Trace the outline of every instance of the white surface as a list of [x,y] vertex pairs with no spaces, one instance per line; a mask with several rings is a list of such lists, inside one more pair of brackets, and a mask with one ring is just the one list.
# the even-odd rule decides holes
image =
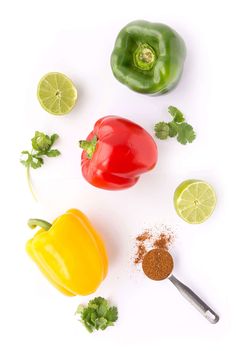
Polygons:
[[[235,268],[235,126],[235,13],[232,1],[217,2],[205,1],[133,1],[118,2],[108,1],[58,1],[15,1],[2,5],[1,14],[1,139],[1,238],[0,253],[1,287],[0,312],[1,328],[0,349],[5,350],[95,350],[112,350],[128,346],[135,351],[144,347],[166,350],[176,348],[196,350],[235,349],[235,290],[234,286]],[[33,233],[25,226],[28,217],[42,217],[49,221],[71,207],[77,207],[87,214],[106,242],[110,260],[109,275],[95,295],[108,296],[119,309],[119,320],[115,327],[90,336],[72,316],[79,303],[88,301],[90,297],[66,298],[49,285],[26,255],[24,249],[25,242]],[[167,108],[170,103],[182,109],[197,132],[197,139],[192,145],[182,146],[175,141],[159,142],[159,163],[154,171],[143,176],[135,187],[122,192],[109,192],[93,188],[82,178],[80,170],[80,151],[76,141],[87,136],[97,119],[108,114],[115,114],[129,118],[142,125],[151,133],[154,122],[167,118]],[[109,59],[117,33],[128,21],[142,19],[169,24],[181,34],[187,45],[187,57],[183,77],[175,90],[160,97],[151,97],[137,94],[117,82],[111,73]],[[175,275],[188,284],[219,313],[221,320],[217,325],[211,325],[186,301],[182,298],[169,281],[154,283],[135,271],[130,260],[133,238],[145,224],[166,223],[177,227],[177,239],[174,249],[176,264]],[[178,218],[173,208],[172,199],[174,190],[181,181],[188,178],[196,178],[208,180],[216,190],[218,198],[217,208],[211,218],[202,225],[192,227]],[[43,74],[49,71],[62,71],[78,85],[79,101],[72,114],[63,118],[53,117],[42,110],[35,95],[37,83]],[[27,188],[24,169],[18,161],[20,151],[29,148],[29,142],[35,130],[58,133],[61,137],[57,145],[63,156],[48,161],[43,168],[31,173],[40,202],[34,202]]]

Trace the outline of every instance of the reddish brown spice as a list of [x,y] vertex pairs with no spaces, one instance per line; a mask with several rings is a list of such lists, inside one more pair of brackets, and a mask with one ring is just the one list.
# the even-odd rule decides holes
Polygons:
[[141,263],[143,259],[143,258],[147,252],[147,251],[144,244],[143,243],[139,243],[137,247],[137,251],[136,256],[134,260],[134,263],[137,264]]
[[173,259],[169,252],[165,250],[161,249],[153,249],[146,254],[142,262],[142,266],[143,270],[147,277],[153,280],[162,280],[168,277],[171,273],[173,269],[174,264]]
[[174,237],[172,233],[170,235],[170,229],[168,233],[162,232],[158,235],[153,234],[153,229],[146,229],[143,233],[138,235],[136,238],[136,249],[135,256],[133,260],[134,264],[139,264],[142,262],[145,255],[148,251],[155,248],[155,249],[159,249],[168,250],[168,249],[171,243],[172,244]]
[[143,242],[151,238],[151,234],[147,231],[144,232],[144,233],[136,237],[136,240],[139,241]]
[[169,246],[172,242],[174,237],[169,234],[161,233],[158,238],[154,241],[153,247],[157,249],[161,249],[168,250]]

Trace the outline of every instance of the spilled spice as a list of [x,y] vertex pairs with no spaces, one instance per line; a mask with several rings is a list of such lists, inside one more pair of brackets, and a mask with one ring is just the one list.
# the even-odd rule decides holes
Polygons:
[[137,265],[141,263],[143,261],[144,257],[147,253],[149,251],[153,249],[168,250],[170,245],[173,243],[174,239],[174,235],[172,231],[171,231],[169,227],[162,226],[161,231],[155,231],[155,228],[145,229],[143,233],[138,235],[135,240],[135,250],[136,248],[135,255],[133,261],[134,264]]
[[144,243],[140,243],[139,245],[138,243],[136,257],[134,259],[134,263],[137,264],[141,263],[143,259],[147,252],[147,248],[146,250]]
[[136,237],[137,247],[137,251],[134,259],[134,263],[137,264],[141,263],[143,258],[147,252],[147,250],[145,246],[145,243],[146,241],[151,239],[151,234],[147,231],[143,231],[145,232],[141,234]]
[[151,238],[151,234],[147,231],[144,232],[144,233],[136,237],[136,240],[139,241],[143,242]]
[[173,241],[173,236],[169,234],[161,233],[158,238],[154,241],[153,247],[157,249],[159,249],[168,250],[168,249],[170,245]]

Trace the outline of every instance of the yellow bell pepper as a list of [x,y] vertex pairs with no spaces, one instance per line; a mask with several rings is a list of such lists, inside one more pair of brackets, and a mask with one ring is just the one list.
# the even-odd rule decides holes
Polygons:
[[87,218],[81,211],[75,209],[71,209],[59,217],[51,224],[45,221],[37,219],[30,219],[27,224],[32,228],[39,226],[42,228],[36,233],[34,237],[27,242],[26,246],[26,250],[30,256],[36,263],[48,280],[60,291],[66,295],[70,296],[91,294],[95,291],[106,276],[108,268],[108,261],[105,247],[102,240]]

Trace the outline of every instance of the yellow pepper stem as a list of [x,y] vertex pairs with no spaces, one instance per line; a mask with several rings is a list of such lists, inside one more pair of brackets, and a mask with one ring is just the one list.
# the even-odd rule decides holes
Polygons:
[[38,226],[47,231],[48,230],[51,228],[52,224],[44,220],[40,219],[29,219],[27,225],[28,223],[28,226],[32,229],[36,228]]

